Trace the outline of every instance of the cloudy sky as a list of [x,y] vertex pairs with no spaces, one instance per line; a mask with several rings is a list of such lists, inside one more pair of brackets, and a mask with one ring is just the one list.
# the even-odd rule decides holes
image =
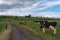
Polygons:
[[47,17],[51,17],[60,18],[60,0],[0,0],[0,15],[6,15],[19,16],[23,16],[31,14],[32,16],[36,16],[41,17],[39,16]]

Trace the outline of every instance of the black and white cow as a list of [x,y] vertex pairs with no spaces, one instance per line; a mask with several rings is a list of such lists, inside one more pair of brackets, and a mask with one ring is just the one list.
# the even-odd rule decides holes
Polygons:
[[56,28],[57,22],[53,22],[43,21],[34,21],[37,22],[39,25],[40,23],[40,28],[43,32],[44,34],[45,32],[46,27],[48,30],[49,28],[53,30],[54,32],[54,36],[56,33]]

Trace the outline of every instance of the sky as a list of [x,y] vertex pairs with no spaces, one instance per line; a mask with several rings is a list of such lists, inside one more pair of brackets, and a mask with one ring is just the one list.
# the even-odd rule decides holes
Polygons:
[[37,17],[35,16],[40,17],[51,17],[49,18],[53,17],[56,18],[60,18],[60,0],[0,0],[0,15],[4,15],[13,16],[25,16],[30,15],[34,17]]

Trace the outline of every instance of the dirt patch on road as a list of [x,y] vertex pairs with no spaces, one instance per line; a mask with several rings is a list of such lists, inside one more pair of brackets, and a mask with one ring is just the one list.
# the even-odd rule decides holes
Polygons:
[[9,40],[10,38],[10,37],[12,30],[10,26],[8,24],[8,28],[6,29],[1,33],[0,34],[0,40]]

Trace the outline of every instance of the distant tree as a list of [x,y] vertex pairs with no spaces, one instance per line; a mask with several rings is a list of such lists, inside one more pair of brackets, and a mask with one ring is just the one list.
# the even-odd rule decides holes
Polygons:
[[18,18],[16,15],[15,18]]
[[27,17],[31,17],[31,15],[27,15],[29,16],[24,16]]
[[31,17],[31,15],[28,15],[28,17]]

